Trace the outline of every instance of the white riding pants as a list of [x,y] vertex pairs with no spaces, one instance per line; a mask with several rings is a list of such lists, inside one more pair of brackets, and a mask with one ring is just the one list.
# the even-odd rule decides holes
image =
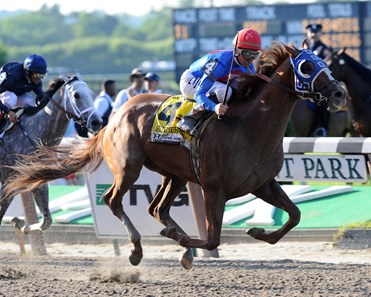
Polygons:
[[[207,77],[205,74],[202,78],[195,78],[190,71],[186,70],[182,75],[180,81],[180,90],[183,96],[189,99],[194,99],[195,94],[203,79]],[[209,90],[207,95],[215,93],[217,98],[220,103],[223,102],[226,90],[226,84],[216,81],[215,81],[213,85]],[[232,90],[229,86],[226,102],[228,102],[232,95]]]
[[31,106],[36,106],[34,96],[29,92],[26,93],[22,95],[18,96],[14,93],[9,91],[4,92],[0,94],[0,99],[3,104],[9,108],[12,109],[21,107],[22,108],[26,106],[26,105]]

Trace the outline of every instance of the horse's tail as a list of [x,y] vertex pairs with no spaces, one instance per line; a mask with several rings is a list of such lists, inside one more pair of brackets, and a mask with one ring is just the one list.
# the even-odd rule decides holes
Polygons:
[[97,169],[103,160],[102,145],[105,128],[103,128],[96,136],[90,139],[83,139],[77,140],[72,143],[67,145],[63,144],[53,147],[49,147],[41,146],[34,155],[21,155],[20,160],[13,166],[8,166],[15,171],[14,175],[5,183],[3,193],[5,199],[24,192],[28,192],[52,180],[63,178],[83,170],[92,172]]

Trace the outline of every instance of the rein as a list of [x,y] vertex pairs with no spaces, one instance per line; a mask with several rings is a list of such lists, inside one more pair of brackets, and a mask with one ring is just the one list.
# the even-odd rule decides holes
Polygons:
[[269,77],[261,73],[257,73],[256,75],[260,78],[268,83],[281,89],[287,92],[292,94],[297,95],[297,92],[290,88],[273,80]]

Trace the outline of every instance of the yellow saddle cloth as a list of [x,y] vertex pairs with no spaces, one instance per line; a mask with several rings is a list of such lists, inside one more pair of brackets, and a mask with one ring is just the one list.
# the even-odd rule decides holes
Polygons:
[[193,108],[196,104],[196,102],[191,102],[187,100],[186,101],[182,95],[174,95],[165,100],[160,106],[157,111],[155,115],[154,121],[151,132],[150,141],[153,142],[165,143],[174,144],[180,144],[186,147],[186,148],[190,148],[190,144],[192,137],[189,133],[182,130],[177,127],[177,124],[182,117],[188,114]]

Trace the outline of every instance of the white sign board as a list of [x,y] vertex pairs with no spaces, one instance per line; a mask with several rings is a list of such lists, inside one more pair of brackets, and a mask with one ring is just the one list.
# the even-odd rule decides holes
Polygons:
[[364,155],[296,155],[284,154],[284,163],[280,173],[277,177],[277,181],[305,181],[336,182],[367,182],[368,177],[367,174],[367,167]]
[[[149,205],[149,201],[151,201],[161,184],[161,176],[143,167],[140,177],[127,193],[123,196],[123,207],[126,213],[129,217],[134,225],[143,236],[161,236],[160,232],[165,226],[160,223],[147,213],[147,209]],[[84,174],[87,184],[92,207],[92,211],[95,224],[96,233],[98,237],[111,237],[116,238],[123,237],[127,238],[127,232],[125,227],[104,202],[103,197],[104,192],[111,186],[113,179],[113,175],[104,161],[101,165],[93,174]],[[190,236],[198,236],[190,200],[186,188],[176,199],[170,211],[170,215],[183,229]]]

